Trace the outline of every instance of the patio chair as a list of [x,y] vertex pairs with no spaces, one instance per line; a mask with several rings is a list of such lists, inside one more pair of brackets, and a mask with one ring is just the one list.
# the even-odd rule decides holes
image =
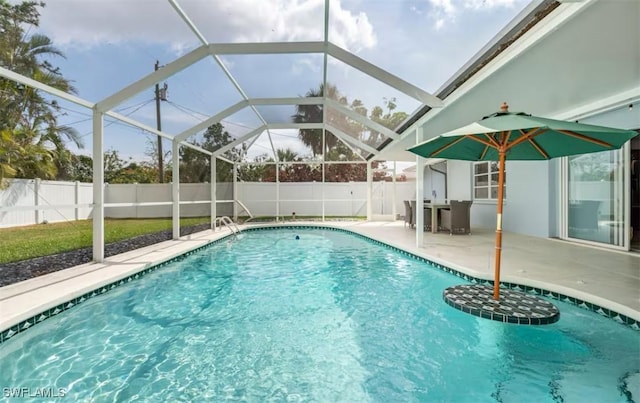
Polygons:
[[416,206],[417,208],[416,202],[417,201],[413,200],[411,202],[410,200],[411,216],[411,227],[412,229],[415,228],[416,222]]
[[408,223],[411,229],[413,225],[412,217],[413,217],[411,206],[409,201],[408,200],[404,200],[405,212],[404,219],[404,223],[405,229]]
[[424,227],[424,231],[429,231],[431,230],[432,222],[432,209],[430,208],[426,208],[426,206],[423,210],[423,214],[424,218],[423,217]]
[[[426,231],[431,228],[431,208],[423,208],[423,230]],[[415,227],[417,220],[416,218],[417,202],[413,200],[410,202],[411,214],[411,228]]]
[[441,225],[442,229],[448,230],[452,236],[454,234],[471,234],[470,229],[470,208],[473,201],[458,201],[452,200],[450,203],[450,210],[441,210]]

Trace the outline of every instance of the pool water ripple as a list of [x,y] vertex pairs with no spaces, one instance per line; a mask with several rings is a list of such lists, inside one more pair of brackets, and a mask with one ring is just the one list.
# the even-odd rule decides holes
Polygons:
[[319,230],[275,230],[249,232],[237,241],[219,243],[52,318],[0,345],[0,384],[9,386],[66,388],[73,401],[203,401],[207,400],[352,401],[577,401],[624,402],[638,398],[637,384],[629,374],[637,374],[640,364],[640,346],[638,333],[596,314],[554,300],[561,310],[560,322],[542,327],[509,325],[474,317],[449,307],[441,298],[444,288],[464,281],[415,259],[345,233]]

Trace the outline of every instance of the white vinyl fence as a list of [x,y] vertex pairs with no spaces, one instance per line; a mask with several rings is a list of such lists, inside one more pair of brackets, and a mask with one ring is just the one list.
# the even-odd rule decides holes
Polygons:
[[[238,182],[236,186],[238,199],[253,216],[280,216],[289,217],[294,213],[298,216],[366,216],[366,182],[328,183],[307,182],[303,183],[282,183]],[[92,218],[92,184],[88,183],[16,179],[11,181],[9,187],[0,190],[0,228],[27,225],[46,222],[71,221]],[[171,217],[171,184],[105,184],[105,218],[138,218]],[[374,217],[400,215],[405,214],[402,200],[415,198],[415,182],[396,182],[394,195],[394,184],[390,182],[373,182],[372,210]],[[210,212],[210,184],[180,184],[181,217],[209,216]],[[233,204],[233,185],[229,183],[218,183],[216,187],[217,205],[217,216],[248,216],[242,206]]]
[[38,179],[15,179],[10,181],[10,185],[4,189],[0,189],[0,227],[9,227],[27,225],[46,222],[52,222],[69,221],[90,218],[92,209],[92,184],[88,183],[55,181],[42,181]]

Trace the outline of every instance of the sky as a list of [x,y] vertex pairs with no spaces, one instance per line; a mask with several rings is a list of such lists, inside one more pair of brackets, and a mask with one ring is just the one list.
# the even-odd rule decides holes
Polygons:
[[[432,94],[439,88],[530,2],[524,0],[330,0],[329,41]],[[155,62],[167,64],[199,46],[200,42],[166,0],[47,0],[37,32],[48,35],[66,57],[51,60],[74,85],[78,96],[92,102],[97,102],[153,71]],[[209,43],[323,41],[324,0],[176,0]],[[167,79],[168,100],[161,105],[163,131],[175,135],[243,99],[214,58],[208,57]],[[294,97],[303,95],[320,84],[323,78],[323,56],[319,54],[297,54],[293,55],[244,55],[220,56],[224,65],[248,97]],[[395,98],[398,111],[414,112],[421,106],[420,102],[331,57],[328,61],[327,77],[349,101],[360,99],[368,109],[384,105],[385,100]],[[105,150],[114,149],[124,158],[148,160],[147,150],[157,138],[132,126],[105,121]],[[152,127],[156,126],[154,91],[151,87],[113,109]],[[77,128],[84,142],[84,149],[69,148],[83,154],[91,155],[91,111],[61,100],[65,114],[59,121]],[[234,136],[239,136],[261,125],[261,121],[248,107],[224,120],[225,128]],[[276,148],[290,148],[304,154],[295,130],[271,130]],[[295,111],[292,106],[265,107],[257,108],[268,123],[286,123]],[[250,156],[270,152],[269,141],[263,134],[251,148]],[[165,142],[164,150],[170,149],[170,142]]]

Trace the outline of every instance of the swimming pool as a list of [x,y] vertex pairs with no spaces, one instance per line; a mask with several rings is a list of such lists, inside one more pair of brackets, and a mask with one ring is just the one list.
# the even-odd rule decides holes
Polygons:
[[51,318],[0,345],[0,386],[10,387],[63,389],[72,400],[195,400],[388,401],[628,401],[638,386],[640,363],[640,336],[637,331],[579,307],[555,301],[562,314],[558,323],[541,327],[509,325],[471,316],[449,307],[441,298],[444,288],[464,281],[409,256],[345,232],[298,228],[247,232],[240,239],[215,244],[160,269]]

